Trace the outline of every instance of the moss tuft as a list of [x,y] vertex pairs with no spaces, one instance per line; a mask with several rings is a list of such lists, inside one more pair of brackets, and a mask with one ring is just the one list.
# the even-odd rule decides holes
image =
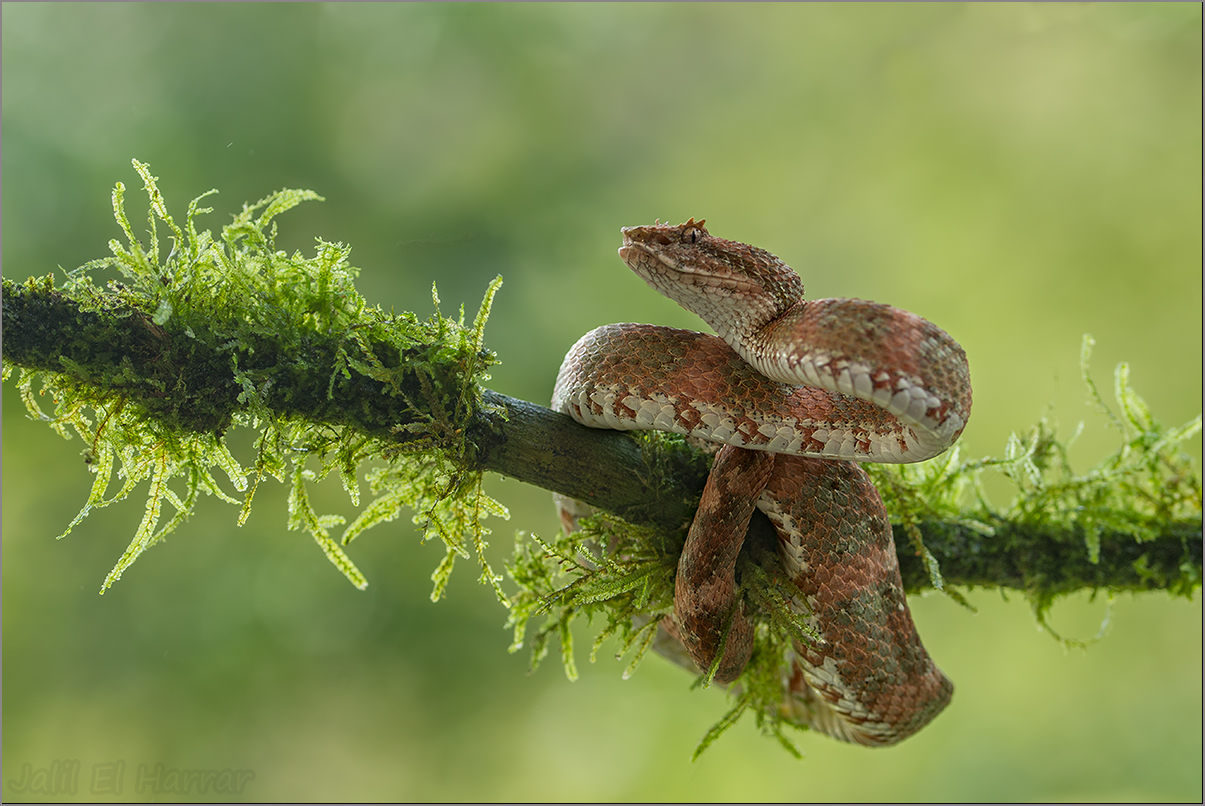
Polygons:
[[[507,516],[506,510],[481,492],[481,472],[462,472],[473,449],[463,434],[482,406],[480,388],[495,357],[483,348],[483,328],[500,279],[493,282],[472,325],[435,313],[426,320],[369,306],[353,285],[359,270],[349,264],[350,247],[317,239],[312,256],[276,250],[277,217],[302,202],[322,199],[312,191],[285,189],[244,207],[217,237],[196,227],[207,192],[190,203],[182,229],[175,221],[147,165],[133,161],[149,199],[149,243],[139,241],[125,212],[125,187],[119,182],[112,193],[114,215],[126,241],[110,240],[111,255],[74,269],[58,290],[51,275],[5,286],[5,295],[36,297],[41,307],[26,313],[34,331],[72,334],[69,339],[16,346],[5,353],[4,378],[10,377],[14,354],[22,365],[18,386],[29,413],[67,438],[77,434],[86,443],[85,460],[96,478],[85,505],[60,538],[95,509],[125,499],[149,479],[144,516],[130,544],[101,587],[102,594],[147,550],[189,517],[202,491],[240,506],[239,523],[246,521],[259,482],[267,475],[289,484],[287,527],[309,533],[330,560],[358,589],[368,583],[341,547],[369,527],[396,517],[402,506],[414,507],[426,538],[440,537],[449,552],[435,575],[435,596],[442,594],[455,556],[477,556],[485,580],[506,600],[484,556],[487,515]],[[336,541],[329,533],[343,518],[314,512],[307,494],[309,483],[337,472],[353,503],[359,505],[358,469],[367,459],[379,463],[368,476],[374,498]],[[258,431],[255,462],[245,469],[227,449],[226,433],[239,426]],[[387,415],[400,397],[409,419],[401,426]],[[98,287],[95,273],[115,268],[122,279]],[[115,465],[124,483],[115,495],[108,492]],[[55,405],[51,415],[41,411],[37,398],[49,396]],[[163,257],[159,229],[166,228],[172,247]],[[214,471],[228,479],[234,494],[222,490]],[[324,372],[322,383],[306,383],[317,372]],[[173,513],[160,525],[165,501]],[[135,345],[116,356],[117,345]]]

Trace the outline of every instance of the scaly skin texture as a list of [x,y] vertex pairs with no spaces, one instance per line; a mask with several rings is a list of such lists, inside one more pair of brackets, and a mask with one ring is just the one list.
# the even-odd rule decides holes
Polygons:
[[793,604],[824,640],[797,647],[787,667],[781,711],[787,718],[840,739],[867,745],[892,745],[923,727],[948,704],[953,688],[925,651],[907,609],[886,511],[868,476],[852,461],[913,462],[941,453],[959,436],[970,414],[971,390],[965,353],[945,332],[918,316],[881,304],[849,299],[803,301],[803,282],[785,263],[762,249],[713,237],[693,218],[684,224],[626,228],[620,255],[651,286],[705,319],[719,336],[633,323],[601,327],[583,337],[567,354],[554,389],[553,407],[594,428],[668,430],[721,445],[680,558],[675,594],[675,617],[665,630],[682,643],[699,670],[716,665],[716,681],[736,680],[751,655],[753,635],[735,580],[735,564],[753,508],[761,509],[777,527],[782,564],[799,593]]

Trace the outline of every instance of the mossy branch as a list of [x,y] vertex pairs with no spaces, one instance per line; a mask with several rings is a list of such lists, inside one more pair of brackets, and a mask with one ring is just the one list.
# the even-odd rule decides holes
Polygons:
[[[182,325],[160,327],[144,312],[123,307],[117,299],[105,310],[87,310],[44,281],[20,284],[5,280],[3,290],[4,361],[26,369],[56,372],[120,400],[167,428],[218,436],[251,404],[239,398],[243,389],[229,368],[233,363],[259,378],[264,389],[259,403],[278,417],[299,417],[315,424],[349,428],[367,437],[405,445],[420,438],[407,428],[429,422],[433,405],[426,398],[432,388],[440,389],[439,406],[452,411],[456,400],[470,398],[455,360],[432,362],[424,357],[421,371],[404,372],[410,357],[379,341],[367,348],[399,372],[388,381],[357,375],[347,378],[338,371],[339,338],[314,334],[298,348],[270,335],[259,335],[236,345],[224,345],[193,322],[193,337],[185,337]],[[706,464],[675,440],[639,438],[629,434],[589,429],[543,407],[485,390],[474,390],[482,402],[456,419],[466,438],[463,472],[492,471],[586,502],[635,523],[674,530],[687,523],[706,476]],[[1201,519],[1168,520],[1142,543],[1124,531],[1099,533],[1099,561],[1090,559],[1082,527],[996,518],[976,524],[929,519],[897,524],[897,545],[906,586],[911,593],[933,587],[934,579],[914,547],[916,534],[938,562],[945,585],[1009,588],[1050,597],[1082,589],[1138,590],[1167,589],[1181,590],[1201,573]]]

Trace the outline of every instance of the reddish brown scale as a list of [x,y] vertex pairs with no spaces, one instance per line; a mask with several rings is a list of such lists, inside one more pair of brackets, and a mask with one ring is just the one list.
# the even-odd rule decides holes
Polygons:
[[[761,421],[797,423],[803,431],[812,423],[893,434],[901,428],[893,416],[871,404],[828,391],[773,382],[756,371],[719,338],[691,331],[640,324],[619,324],[600,327],[582,339],[565,358],[553,399],[559,406],[564,389],[571,388],[591,394],[607,386],[624,387],[633,397],[646,398],[662,392],[695,404],[678,407],[679,433],[688,433],[699,422],[701,408],[727,408],[736,421],[756,435],[757,425],[746,416],[756,411]],[[813,439],[809,448],[819,454],[825,445]],[[870,441],[862,438],[856,443],[869,452]],[[616,400],[616,407],[631,412],[620,399]],[[763,446],[756,443],[746,446],[755,449]],[[602,407],[591,405],[596,414]]]
[[774,468],[774,455],[725,446],[717,455],[689,531],[676,578],[675,613],[678,635],[694,657],[714,661],[723,644],[724,651],[713,679],[721,683],[733,682],[747,664],[753,648],[753,628],[744,614],[744,603],[735,594],[735,565],[756,503]]
[[[879,461],[914,461],[947,448],[970,417],[971,393],[965,353],[945,332],[918,316],[882,304],[850,299],[803,301],[803,282],[786,264],[762,249],[713,237],[693,218],[682,225],[626,228],[621,257],[650,285],[706,319],[721,337],[646,325],[610,325],[587,334],[566,355],[552,399],[555,407],[594,427],[667,429],[729,444],[717,456],[679,562],[674,619],[666,621],[655,648],[672,660],[704,670],[715,663],[718,682],[736,679],[749,657],[753,635],[735,579],[735,565],[754,502],[778,528],[780,556],[798,591],[798,603],[824,640],[797,649],[784,678],[782,716],[844,740],[869,745],[893,744],[920,729],[947,705],[953,688],[926,652],[908,612],[890,529],[882,502],[866,474],[854,463],[791,454]],[[807,385],[817,379],[829,387],[851,389],[866,400]],[[746,360],[782,381],[766,378]]]
[[[928,722],[948,704],[954,688],[926,653],[907,608],[890,526],[881,498],[864,471],[854,463],[777,455],[774,471],[762,496],[776,503],[764,509],[777,526],[787,517],[810,526],[801,543],[784,545],[781,553],[826,643],[796,648],[800,674],[792,674],[791,680],[807,680],[845,721],[853,725],[842,738],[865,744],[888,744],[906,738]],[[825,668],[845,685],[838,687],[824,682]],[[856,709],[835,705],[842,699],[856,703]],[[780,529],[780,544],[794,540]]]

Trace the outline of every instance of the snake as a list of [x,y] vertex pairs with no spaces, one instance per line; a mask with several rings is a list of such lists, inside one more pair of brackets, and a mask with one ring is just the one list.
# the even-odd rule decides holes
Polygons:
[[780,714],[789,721],[847,742],[870,746],[894,745],[924,727],[949,704],[954,686],[925,650],[907,605],[888,516],[876,488],[859,462],[912,463],[941,454],[962,434],[973,402],[966,352],[951,336],[924,318],[889,305],[852,298],[805,300],[802,278],[779,258],[760,248],[710,235],[702,219],[622,228],[621,260],[651,287],[702,318],[716,334],[636,323],[605,325],[586,334],[566,354],[555,383],[552,408],[592,428],[670,431],[718,448],[676,569],[673,614],[660,623],[684,665],[712,671],[716,683],[736,681],[751,657],[755,633],[736,579],[736,564],[754,509],[764,512],[776,530],[779,561],[791,592],[791,604],[819,639],[793,643],[783,664]]

